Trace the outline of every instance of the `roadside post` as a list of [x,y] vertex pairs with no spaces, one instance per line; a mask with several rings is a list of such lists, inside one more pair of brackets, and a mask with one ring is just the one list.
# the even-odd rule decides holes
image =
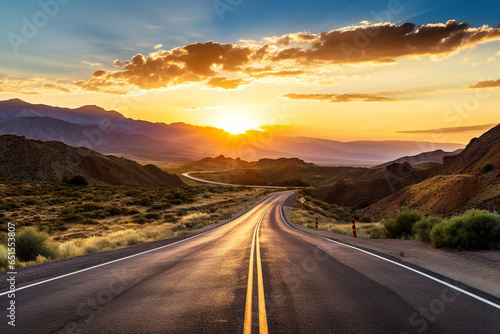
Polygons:
[[318,230],[318,219],[316,216],[316,230]]
[[353,237],[357,238],[356,237],[356,229],[355,222],[355,218],[352,218],[352,223]]

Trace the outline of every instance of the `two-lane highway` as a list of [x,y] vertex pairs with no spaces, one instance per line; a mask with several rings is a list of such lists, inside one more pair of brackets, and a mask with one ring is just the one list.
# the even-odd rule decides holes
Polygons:
[[[22,284],[16,294],[17,316],[15,329],[7,326],[6,316],[0,325],[0,332],[38,333],[305,333],[500,333],[500,307],[497,300],[490,298],[484,299],[469,293],[458,283],[448,284],[425,274],[350,247],[295,230],[283,220],[281,207],[291,191],[272,195],[243,216],[227,224],[202,234],[158,249],[62,277],[53,276]],[[8,300],[3,293],[0,298],[4,311]]]

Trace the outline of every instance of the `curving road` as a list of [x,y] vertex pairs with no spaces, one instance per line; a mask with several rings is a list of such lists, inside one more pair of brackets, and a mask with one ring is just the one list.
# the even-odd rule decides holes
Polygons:
[[[284,192],[272,195],[243,216],[216,229],[145,252],[62,277],[55,275],[21,283],[16,294],[17,316],[15,329],[6,325],[5,315],[0,324],[0,332],[31,333],[281,333],[500,333],[500,308],[498,299],[485,295],[478,296],[459,283],[434,276],[350,246],[295,230],[283,220],[281,206],[292,193]],[[8,303],[5,288],[0,296],[3,311]]]
[[221,186],[242,187],[243,186],[253,188],[274,189],[285,189],[288,187],[274,186],[267,186],[249,185],[233,184],[227,183],[223,183],[212,181],[202,179],[191,176],[191,174],[198,173],[214,173],[225,172],[223,171],[199,171],[197,172],[191,172],[183,173],[182,175],[187,178],[194,181],[204,184],[214,185]]

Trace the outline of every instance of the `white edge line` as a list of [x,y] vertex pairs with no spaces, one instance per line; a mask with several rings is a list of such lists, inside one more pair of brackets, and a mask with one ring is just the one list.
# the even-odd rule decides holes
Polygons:
[[193,239],[220,228],[242,217],[251,211],[257,206],[274,195],[272,194],[265,198],[254,206],[254,207],[246,212],[242,215],[231,220],[222,225],[212,229],[176,242],[166,245],[155,248],[135,254],[130,255],[122,258],[117,259],[97,265],[66,274],[48,279],[11,290],[4,292],[0,293],[0,296],[15,292],[35,286],[77,274],[94,269],[111,264],[142,255],[162,249]]
[[[480,301],[500,310],[500,305],[462,289],[444,281],[410,267],[370,252],[351,245],[336,241],[325,237],[312,235],[319,239],[323,239],[330,242],[354,249],[356,250],[372,256],[401,267],[425,277],[446,286],[469,296]],[[306,233],[298,229],[289,224],[285,218],[283,212],[283,207],[285,202],[291,195],[282,202],[280,210],[281,217],[285,224],[291,228],[302,233]]]

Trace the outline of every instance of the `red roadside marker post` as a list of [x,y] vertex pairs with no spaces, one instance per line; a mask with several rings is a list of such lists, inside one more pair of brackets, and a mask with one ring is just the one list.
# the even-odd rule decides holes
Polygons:
[[356,229],[355,222],[355,218],[352,218],[352,223],[353,237],[357,238],[356,237]]
[[318,230],[318,218],[316,218],[316,230]]

